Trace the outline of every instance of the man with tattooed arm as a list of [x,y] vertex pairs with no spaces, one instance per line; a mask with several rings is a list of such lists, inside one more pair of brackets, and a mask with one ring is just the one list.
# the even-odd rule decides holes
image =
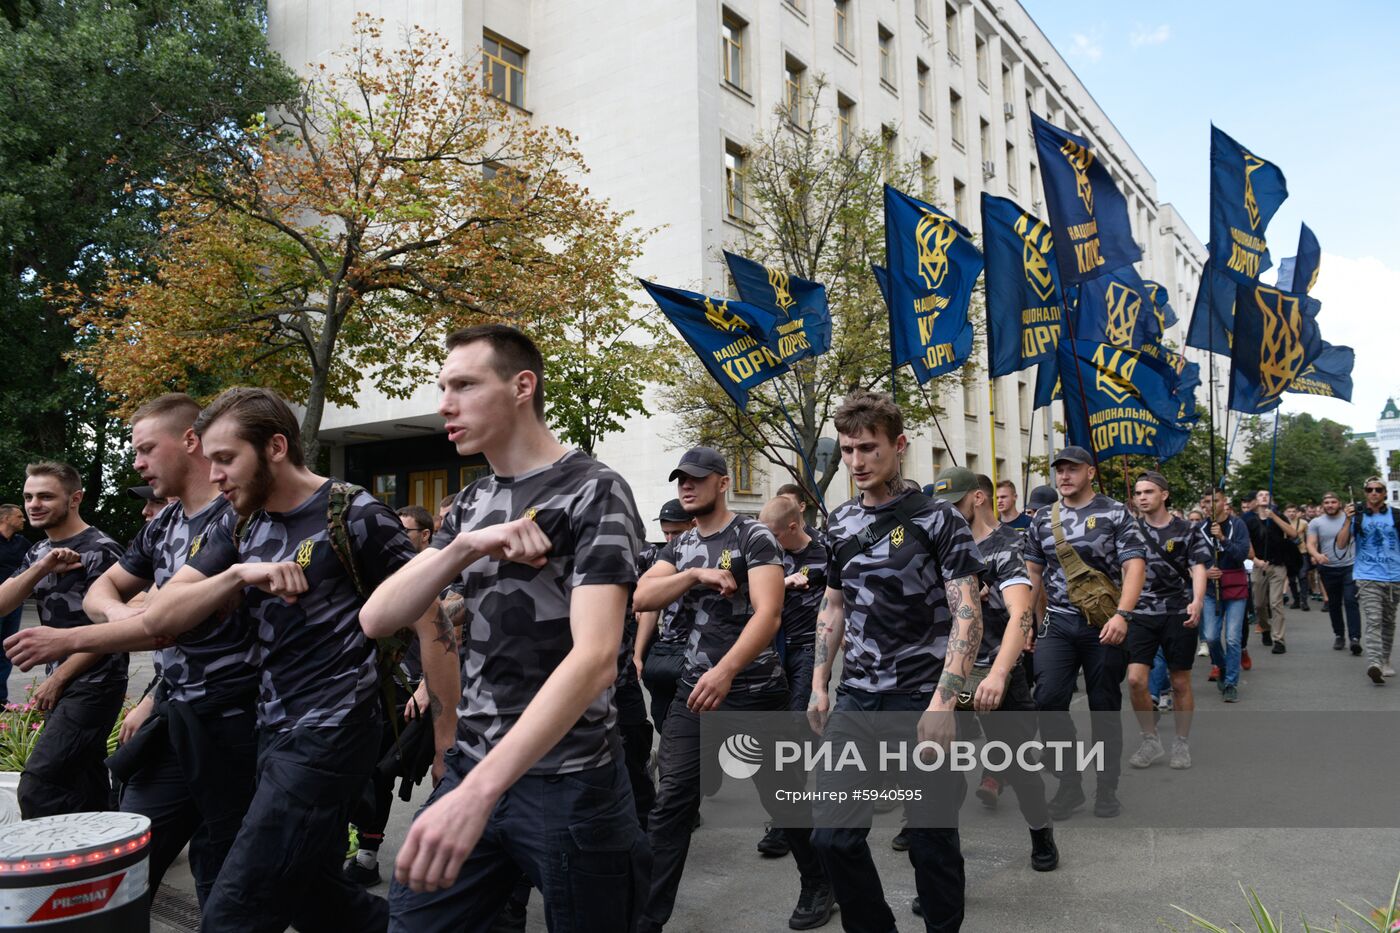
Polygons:
[[[907,444],[900,410],[887,395],[860,390],[845,398],[834,417],[842,459],[860,493],[832,513],[829,525],[832,555],[827,587],[818,616],[812,689],[808,712],[814,728],[825,729],[830,713],[837,713],[824,737],[833,743],[864,738],[836,733],[868,712],[922,712],[916,739],[946,746],[955,738],[954,707],[965,686],[982,639],[979,575],[985,568],[966,521],[950,504],[908,490],[899,470]],[[866,840],[868,827],[818,825],[811,838],[830,876],[847,931],[888,931],[897,927]],[[935,819],[932,826],[912,806],[906,836],[927,931],[957,931],[963,919],[965,881],[959,835],[952,820]],[[961,773],[944,767],[919,777],[923,798],[942,813],[955,813],[967,791]],[[843,652],[843,674],[834,705],[827,689],[836,653]]]

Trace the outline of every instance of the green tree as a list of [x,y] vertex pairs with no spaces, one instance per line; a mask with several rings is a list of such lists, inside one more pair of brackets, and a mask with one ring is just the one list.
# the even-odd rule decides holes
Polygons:
[[[728,248],[748,258],[825,285],[833,323],[832,347],[823,356],[806,358],[750,393],[748,411],[740,411],[690,350],[672,335],[677,375],[661,393],[662,405],[679,416],[679,440],[684,444],[705,443],[743,459],[759,458],[800,485],[812,487],[800,464],[814,461],[819,440],[843,398],[854,389],[890,389],[889,316],[870,267],[872,262],[884,265],[883,183],[908,191],[932,190],[936,182],[918,164],[899,164],[884,139],[870,134],[852,134],[843,141],[830,112],[821,120],[824,83],[818,80],[803,108],[803,126],[793,127],[786,109],[777,110],[774,123],[748,150],[743,188],[730,193],[743,204],[745,227]],[[977,363],[971,362],[919,389],[905,366],[896,377],[896,389],[910,433],[941,413],[938,401],[941,389],[974,378]],[[833,468],[815,482],[821,498],[838,472]],[[980,283],[969,316],[982,322]],[[970,360],[982,358],[976,344]]]
[[531,328],[551,365],[555,416],[565,437],[586,448],[642,405],[639,387],[662,370],[662,359],[634,340],[647,326],[628,296],[627,272],[645,236],[584,186],[585,165],[568,131],[540,125],[489,94],[475,65],[462,62],[447,39],[418,29],[386,43],[380,20],[358,18],[354,42],[337,54],[338,62],[304,80],[300,96],[223,149],[225,165],[180,178],[163,190],[170,201],[153,277],[115,268],[100,293],[75,296],[75,320],[93,339],[79,358],[126,409],[161,390],[224,386],[256,371],[258,382],[303,405],[302,433],[313,460],[326,403],[351,404],[363,383],[401,399],[435,375],[446,332],[472,324],[500,320]]
[[1248,441],[1246,457],[1231,478],[1230,484],[1235,496],[1247,495],[1255,490],[1272,488],[1274,498],[1277,503],[1317,502],[1325,492],[1332,491],[1344,498],[1360,490],[1364,479],[1379,472],[1373,451],[1364,440],[1350,438],[1350,428],[1336,422],[1302,413],[1279,415],[1276,458],[1273,454],[1274,422],[1272,418],[1253,418],[1244,427]]
[[241,0],[50,0],[7,3],[0,29],[0,215],[0,252],[6,271],[0,290],[0,330],[8,336],[0,381],[0,501],[16,500],[26,460],[52,456],[73,462],[85,478],[87,513],[120,537],[140,520],[119,485],[130,479],[125,431],[96,382],[65,359],[80,341],[47,293],[61,284],[83,293],[100,284],[113,261],[139,271],[157,236],[163,200],[156,183],[217,162],[221,146],[273,102],[288,99],[296,88],[292,75],[267,48],[262,4]]

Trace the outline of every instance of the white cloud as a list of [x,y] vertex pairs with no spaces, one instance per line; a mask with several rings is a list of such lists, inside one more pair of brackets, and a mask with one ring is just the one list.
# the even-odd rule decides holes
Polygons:
[[1103,52],[1101,43],[1097,34],[1089,35],[1082,33],[1074,33],[1071,38],[1071,45],[1067,53],[1070,57],[1083,59],[1090,62],[1096,62],[1100,60]]
[[1313,295],[1323,303],[1318,320],[1324,339],[1333,344],[1351,346],[1356,352],[1352,402],[1287,393],[1283,407],[1285,411],[1304,411],[1350,425],[1359,432],[1374,431],[1376,419],[1390,396],[1400,401],[1400,374],[1390,349],[1394,339],[1400,292],[1400,271],[1372,257],[1353,259],[1324,253]]
[[1171,30],[1169,25],[1164,23],[1154,27],[1148,27],[1142,24],[1138,24],[1130,36],[1130,43],[1134,48],[1149,45],[1158,45],[1167,42],[1171,36]]

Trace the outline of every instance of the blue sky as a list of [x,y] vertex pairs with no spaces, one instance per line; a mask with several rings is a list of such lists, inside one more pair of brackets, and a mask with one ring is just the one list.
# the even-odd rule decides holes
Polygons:
[[1291,195],[1269,225],[1268,238],[1275,262],[1295,252],[1299,223],[1305,220],[1320,239],[1325,255],[1315,294],[1324,301],[1320,321],[1325,339],[1357,348],[1355,405],[1290,395],[1285,410],[1305,410],[1370,431],[1387,395],[1400,395],[1400,370],[1376,344],[1392,344],[1400,330],[1400,223],[1400,57],[1393,46],[1400,35],[1400,2],[1243,3],[1227,0],[1156,3],[1097,0],[1022,0],[1023,4],[1156,178],[1159,199],[1173,203],[1203,242],[1208,235],[1210,121],[1284,170]]

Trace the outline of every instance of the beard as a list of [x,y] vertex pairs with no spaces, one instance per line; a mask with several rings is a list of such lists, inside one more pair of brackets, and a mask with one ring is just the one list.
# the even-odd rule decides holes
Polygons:
[[696,518],[709,515],[714,512],[717,506],[718,496],[705,503],[697,503],[684,509],[688,515]]
[[236,511],[241,515],[246,516],[264,508],[269,497],[274,483],[274,477],[268,460],[264,451],[258,450],[257,455],[257,468],[253,476],[240,490],[239,501],[236,505]]
[[39,523],[30,518],[30,524],[37,530],[43,530],[63,524],[68,518],[70,514],[69,506],[66,501],[59,505],[55,505],[51,508],[47,517]]

